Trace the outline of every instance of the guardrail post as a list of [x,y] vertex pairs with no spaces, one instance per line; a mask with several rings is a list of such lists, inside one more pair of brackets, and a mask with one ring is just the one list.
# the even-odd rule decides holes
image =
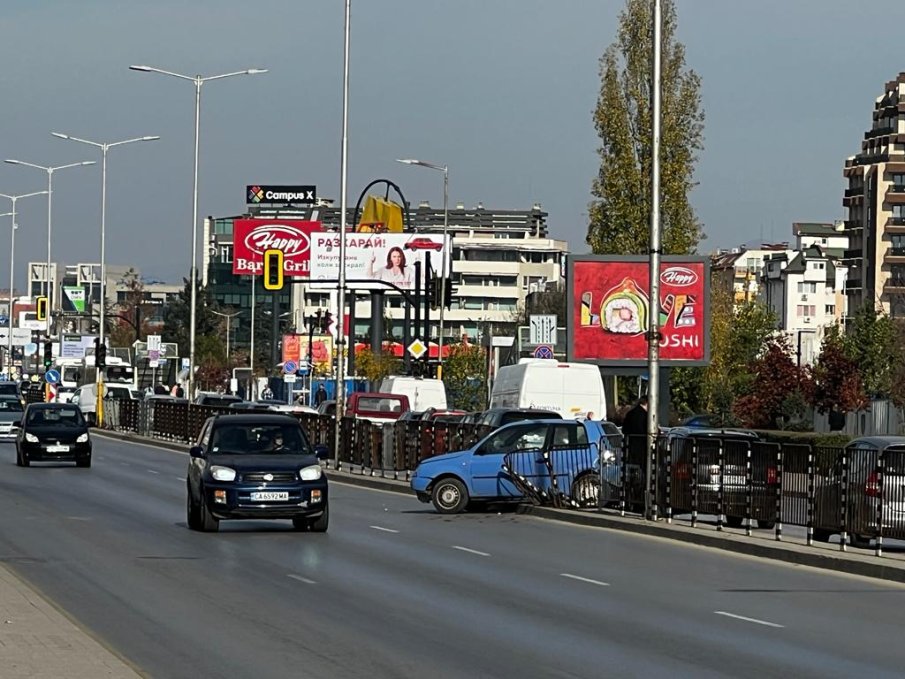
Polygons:
[[628,483],[628,453],[629,451],[628,436],[624,436],[622,443],[622,462],[620,472],[620,515],[625,517],[626,509],[626,498]]
[[671,496],[672,474],[672,446],[667,442],[665,458],[666,472],[665,498],[666,506],[666,517],[668,525],[672,523],[672,505]]
[[692,438],[691,471],[690,476],[691,490],[691,527],[694,528],[697,526],[698,502],[698,486],[697,481],[698,459],[698,443],[696,438]]
[[782,541],[782,526],[783,522],[782,503],[783,471],[783,452],[781,444],[777,450],[776,465],[776,513],[775,536],[776,541]]
[[750,537],[752,534],[751,524],[753,512],[752,465],[752,450],[750,441],[746,441],[746,469],[745,474],[746,496],[746,536]]
[[877,524],[877,535],[875,552],[875,556],[881,557],[883,552],[883,515],[884,493],[885,461],[885,449],[881,449],[879,454],[877,479],[878,491],[878,498],[876,518]]
[[809,546],[813,545],[814,523],[815,487],[815,476],[813,448],[809,448],[807,462],[807,477],[808,481],[807,490],[807,521],[806,544]]
[[847,520],[848,490],[848,484],[849,462],[847,451],[843,448],[842,459],[842,472],[840,498],[841,528],[840,551],[847,551],[847,529],[848,525]]
[[717,509],[718,513],[717,522],[717,531],[723,531],[724,490],[724,440],[720,437],[718,447],[718,487],[717,494],[718,504]]

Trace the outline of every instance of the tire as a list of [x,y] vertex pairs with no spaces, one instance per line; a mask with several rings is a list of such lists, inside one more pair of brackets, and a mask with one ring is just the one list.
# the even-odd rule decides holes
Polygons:
[[820,542],[828,543],[833,533],[828,530],[815,528],[813,531],[813,540]]
[[16,454],[16,465],[20,467],[24,466],[22,460],[22,455],[17,445]]
[[775,521],[761,519],[757,519],[757,524],[758,528],[763,529],[775,529]]
[[96,427],[96,413],[90,411],[85,417],[88,427]]
[[27,453],[23,452],[17,454],[17,462],[19,466],[26,467],[30,467],[30,461],[28,458]]
[[467,490],[464,484],[458,478],[448,477],[439,480],[434,486],[432,490],[432,502],[436,510],[442,514],[454,514],[461,513],[465,509],[469,502],[469,498]]
[[91,468],[91,459],[90,455],[85,457],[79,458],[76,461],[76,466],[80,468]]
[[872,537],[854,533],[849,534],[849,541],[851,546],[855,548],[864,549],[870,549],[871,538]]
[[199,505],[199,512],[200,516],[199,527],[202,532],[217,532],[219,529],[219,520],[212,515],[203,496],[203,489]]
[[572,499],[579,508],[585,509],[598,507],[599,485],[599,476],[592,474],[584,474],[575,480],[572,487],[571,492]]
[[307,527],[310,532],[323,533],[327,532],[329,524],[329,505],[326,506],[322,515],[314,519],[307,519]]
[[734,528],[741,528],[744,522],[744,518],[736,516],[726,516],[725,524],[729,527]]
[[197,505],[193,502],[190,490],[187,489],[186,514],[186,522],[189,529],[197,531],[201,529],[201,521]]

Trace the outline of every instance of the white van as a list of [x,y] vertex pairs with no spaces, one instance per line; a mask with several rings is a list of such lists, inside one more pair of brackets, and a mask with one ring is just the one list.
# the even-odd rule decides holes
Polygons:
[[575,419],[587,416],[590,411],[597,420],[606,419],[606,401],[603,383],[599,367],[593,364],[560,362],[548,359],[523,359],[516,365],[504,366],[499,369],[493,385],[489,408],[526,408],[556,411],[563,419]]
[[[94,426],[96,418],[97,385],[93,383],[79,386],[72,395],[70,402],[79,407],[90,426]],[[109,398],[116,399],[139,400],[143,398],[142,393],[127,384],[110,383],[104,385],[105,393]]]
[[408,397],[410,407],[412,411],[423,411],[433,408],[440,410],[447,410],[447,397],[443,381],[438,379],[403,376],[391,376],[384,378],[378,392],[399,395],[404,395]]

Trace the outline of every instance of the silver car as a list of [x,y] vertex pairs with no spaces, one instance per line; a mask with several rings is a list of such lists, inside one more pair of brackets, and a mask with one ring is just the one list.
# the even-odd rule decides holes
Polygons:
[[21,402],[18,397],[6,396],[0,396],[0,440],[15,440],[19,423],[23,414],[24,409]]

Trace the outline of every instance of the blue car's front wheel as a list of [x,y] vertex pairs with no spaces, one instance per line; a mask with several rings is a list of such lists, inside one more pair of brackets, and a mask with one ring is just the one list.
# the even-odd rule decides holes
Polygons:
[[444,514],[453,514],[463,512],[468,503],[469,499],[467,490],[464,484],[459,479],[451,477],[446,477],[436,482],[432,490],[432,502],[438,512]]

